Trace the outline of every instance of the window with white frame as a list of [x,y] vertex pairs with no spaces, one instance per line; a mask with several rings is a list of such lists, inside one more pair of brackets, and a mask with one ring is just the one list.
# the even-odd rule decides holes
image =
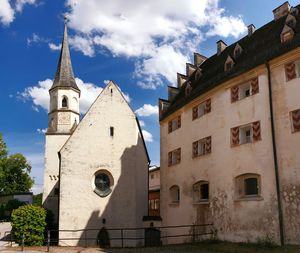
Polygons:
[[180,191],[179,186],[175,185],[172,186],[172,188],[171,186],[169,190],[170,194],[170,202],[173,203],[179,203],[180,199]]
[[243,174],[236,177],[236,193],[238,198],[242,198],[257,197],[261,195],[261,178],[259,174],[251,173],[245,173],[247,174]]
[[175,118],[174,118],[168,122],[168,133],[170,133],[180,128],[181,126],[181,117],[180,115],[178,116]]
[[259,93],[259,82],[258,77],[255,77],[248,81],[241,84],[235,86],[231,88],[231,102],[233,103],[237,101],[253,95]]
[[246,125],[239,126],[232,128],[231,129],[231,145],[233,146],[260,141],[261,139],[261,126],[260,121],[255,121],[257,122],[253,122]]
[[247,126],[240,127],[240,142],[239,144],[251,143],[252,141],[252,129],[251,125],[247,125]]
[[205,202],[207,202],[209,198],[209,183],[205,181],[199,181],[193,185],[193,199],[194,203]]
[[194,120],[201,117],[206,114],[210,112],[211,112],[211,100],[210,98],[201,103],[197,105],[192,108],[192,120]]
[[239,86],[239,100],[250,96],[251,94],[251,89],[250,82],[247,82]]
[[178,148],[178,149],[171,151],[168,153],[168,166],[170,166],[180,163],[181,159],[181,148]]
[[201,139],[194,142],[193,142],[192,146],[193,150],[193,157],[196,157],[205,155],[211,153],[211,136],[207,136],[209,137],[203,138]]

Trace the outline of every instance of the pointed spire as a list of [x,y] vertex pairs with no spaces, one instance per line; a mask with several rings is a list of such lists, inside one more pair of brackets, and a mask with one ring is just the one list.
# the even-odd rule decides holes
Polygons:
[[54,81],[52,86],[50,90],[51,90],[57,87],[62,87],[64,88],[69,87],[81,92],[76,84],[72,68],[68,42],[67,25],[67,19],[65,16],[64,21],[64,32],[61,50],[60,56],[56,73]]

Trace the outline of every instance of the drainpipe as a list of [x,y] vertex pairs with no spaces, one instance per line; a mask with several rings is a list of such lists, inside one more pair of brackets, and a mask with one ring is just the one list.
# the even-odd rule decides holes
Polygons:
[[280,236],[280,240],[281,246],[284,246],[285,242],[284,237],[284,228],[283,219],[282,204],[281,199],[280,182],[278,164],[277,150],[276,143],[275,130],[274,117],[273,106],[272,101],[273,103],[272,94],[272,87],[271,72],[269,62],[266,62],[266,66],[268,74],[269,101],[270,111],[271,125],[272,141],[273,151],[274,167],[276,182],[276,188],[278,207],[278,216],[279,224]]

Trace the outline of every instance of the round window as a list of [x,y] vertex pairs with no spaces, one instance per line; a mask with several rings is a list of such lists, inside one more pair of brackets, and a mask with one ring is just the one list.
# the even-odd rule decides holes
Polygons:
[[95,174],[94,183],[95,189],[95,191],[99,196],[104,197],[110,194],[112,190],[113,182],[113,181],[112,177],[108,171],[100,171]]

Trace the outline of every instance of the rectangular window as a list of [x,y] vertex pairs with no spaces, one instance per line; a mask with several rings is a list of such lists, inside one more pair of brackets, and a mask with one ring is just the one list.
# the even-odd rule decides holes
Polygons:
[[244,188],[245,186],[244,192],[246,196],[251,195],[258,195],[258,183],[257,178],[253,178],[255,177],[251,178],[246,178],[244,181]]
[[237,101],[245,98],[255,94],[259,93],[259,88],[258,77],[256,77],[242,84],[235,86],[231,88],[231,102],[233,103]]
[[211,136],[204,138],[197,141],[193,142],[192,146],[193,150],[193,157],[196,157],[211,153]]
[[290,113],[291,115],[292,128],[292,132],[296,132],[300,131],[300,109],[293,111]]
[[260,121],[258,121],[245,125],[232,128],[231,129],[231,145],[234,146],[249,143],[255,142],[261,140],[261,132]]
[[194,120],[201,117],[206,114],[210,112],[211,112],[211,99],[207,99],[207,100],[194,107],[193,106],[192,113],[192,120]]
[[181,159],[181,148],[179,148],[177,149],[172,151],[168,153],[168,166],[170,166],[180,163]]
[[201,181],[196,183],[193,185],[193,197],[194,203],[196,203],[206,201],[209,199],[209,183],[205,181]]
[[114,135],[114,127],[110,127],[110,136],[113,137]]
[[173,119],[168,122],[168,133],[170,133],[181,127],[181,117],[179,114],[179,116]]
[[285,69],[286,81],[289,81],[294,79],[300,76],[300,62],[298,59],[298,61],[287,63],[289,64],[285,64]]

